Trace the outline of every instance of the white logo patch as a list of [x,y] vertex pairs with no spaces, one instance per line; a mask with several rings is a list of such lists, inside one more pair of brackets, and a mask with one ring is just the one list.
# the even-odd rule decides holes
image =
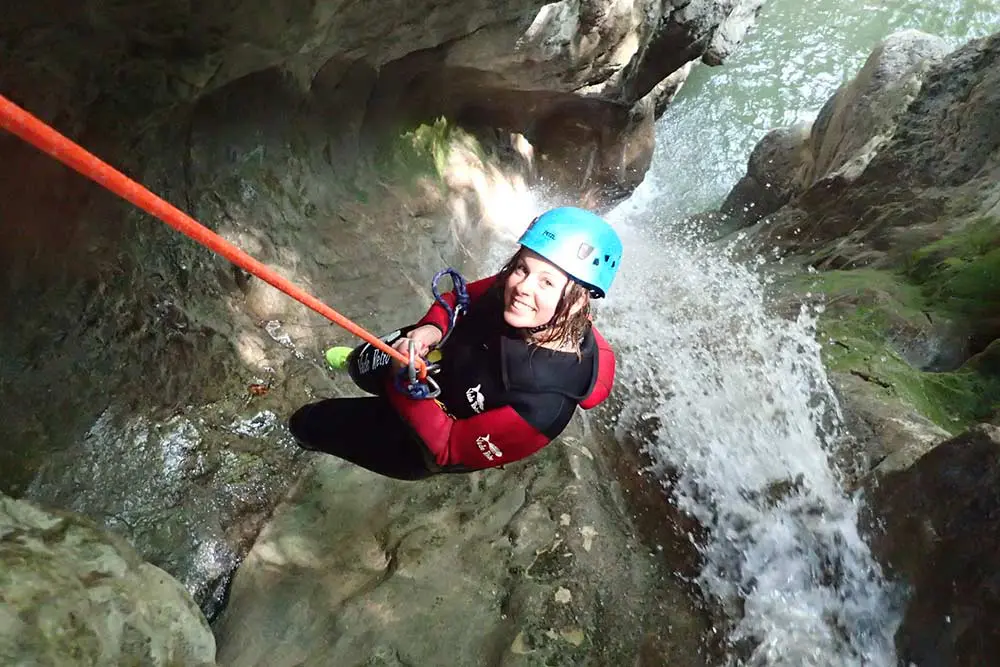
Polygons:
[[481,383],[474,387],[470,387],[466,392],[466,397],[472,409],[477,414],[484,412],[485,403],[485,399],[481,391]]
[[503,454],[499,448],[489,440],[490,436],[491,435],[487,434],[477,438],[476,443],[484,457],[489,461],[493,461],[496,459],[502,458]]

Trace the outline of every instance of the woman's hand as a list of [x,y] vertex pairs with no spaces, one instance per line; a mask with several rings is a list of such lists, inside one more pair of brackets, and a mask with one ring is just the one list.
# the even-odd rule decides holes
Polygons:
[[[415,329],[408,333],[406,339],[413,340],[416,344],[416,353],[421,356],[426,356],[432,347],[442,340],[442,332],[435,325],[423,325]],[[403,343],[403,351],[408,351],[408,343]]]
[[[399,339],[391,347],[408,357],[410,341],[415,342],[415,352],[418,356],[423,357],[427,355],[433,345],[437,344],[442,339],[443,335],[441,331],[435,326],[431,325],[423,325],[409,332],[407,336]],[[405,365],[395,359],[394,362],[399,369]]]

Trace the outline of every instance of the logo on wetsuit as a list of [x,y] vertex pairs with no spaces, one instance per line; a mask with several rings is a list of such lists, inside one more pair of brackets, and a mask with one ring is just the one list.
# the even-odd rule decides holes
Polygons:
[[489,440],[490,434],[477,437],[476,443],[483,456],[489,461],[496,459],[502,458],[503,454],[501,450]]
[[481,392],[482,383],[473,387],[467,388],[465,395],[473,411],[477,414],[483,413],[485,406],[485,398]]

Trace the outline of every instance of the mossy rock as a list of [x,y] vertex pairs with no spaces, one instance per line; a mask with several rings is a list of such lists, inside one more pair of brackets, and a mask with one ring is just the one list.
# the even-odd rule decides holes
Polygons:
[[958,370],[949,372],[930,372],[917,370],[890,347],[877,331],[855,321],[821,322],[821,336],[831,342],[825,349],[825,360],[829,368],[853,374],[880,388],[877,392],[889,398],[900,398],[947,431],[957,433],[973,423],[989,417],[1000,403],[1000,374],[981,372],[980,368],[968,363]]
[[905,276],[882,270],[861,269],[850,271],[831,271],[800,276],[793,280],[794,291],[824,294],[826,307],[818,322],[818,332],[824,345],[824,360],[830,370],[853,374],[876,387],[876,394],[889,400],[902,400],[948,432],[956,433],[971,424],[992,415],[1000,403],[1000,363],[994,354],[978,357],[946,372],[925,371],[926,365],[915,363],[918,358],[927,360],[934,349],[948,346],[948,326],[967,315],[943,310],[923,286],[908,282]]
[[973,218],[959,230],[913,253],[906,268],[906,275],[914,284],[919,285],[928,302],[938,309],[960,314],[970,320],[974,349],[982,349],[1000,334],[1000,219],[992,216]]
[[454,147],[460,144],[482,157],[483,152],[474,138],[442,116],[429,125],[425,123],[415,127],[405,128],[383,138],[376,150],[374,161],[374,168],[381,178],[399,185],[415,184],[422,179],[428,178],[443,187],[450,154]]
[[866,340],[883,342],[912,366],[920,370],[954,370],[968,357],[963,334],[964,318],[934,309],[918,286],[908,283],[899,275],[885,270],[857,269],[820,272],[794,278],[791,287],[795,293],[821,296],[826,309],[820,324],[850,321],[853,329],[860,329]]
[[57,665],[69,667],[88,665],[126,665],[215,667],[215,641],[207,622],[184,587],[165,572],[143,561],[128,543],[79,514],[49,510],[0,494],[0,625],[0,665]]

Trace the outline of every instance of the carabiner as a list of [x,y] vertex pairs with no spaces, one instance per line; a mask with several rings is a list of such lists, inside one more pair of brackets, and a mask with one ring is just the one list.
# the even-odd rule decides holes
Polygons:
[[[446,343],[459,318],[467,312],[470,302],[465,279],[456,271],[450,268],[446,268],[437,272],[432,281],[432,292],[435,302],[445,310],[449,319],[449,325],[447,331],[435,347],[440,348]],[[450,306],[438,290],[438,283],[446,274],[451,278],[456,300],[455,307]]]
[[416,342],[412,339],[408,339],[408,377],[410,385],[417,383],[417,371],[415,363],[416,357]]
[[408,363],[406,371],[407,383],[404,391],[412,398],[418,399],[435,398],[441,394],[440,386],[429,374],[439,372],[440,368],[437,364],[430,364],[425,361],[427,368],[427,374],[423,380],[418,379],[416,365],[416,342],[409,338],[408,345]]
[[428,375],[424,381],[429,388],[424,395],[423,398],[433,399],[438,397],[441,393],[440,387],[434,379]]

